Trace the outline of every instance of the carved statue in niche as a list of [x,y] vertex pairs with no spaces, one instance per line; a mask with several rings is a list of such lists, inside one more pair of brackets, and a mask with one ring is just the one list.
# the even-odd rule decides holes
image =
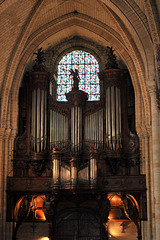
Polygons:
[[121,199],[122,199],[124,211],[126,215],[130,220],[134,222],[137,228],[138,238],[139,240],[142,239],[141,236],[140,224],[140,220],[139,211],[135,203],[136,202],[131,201],[131,199],[127,198],[126,194],[124,193],[122,194],[121,195]]
[[44,160],[33,160],[32,162],[31,160],[31,165],[34,172],[37,176],[41,176],[43,172],[46,168],[46,161]]
[[47,220],[51,219],[54,214],[54,207],[55,201],[55,197],[54,195],[50,196],[52,195],[46,195],[46,201],[44,201],[43,207],[43,211],[45,214]]
[[74,80],[73,85],[73,89],[78,90],[78,87],[80,79],[79,76],[78,71],[76,68],[75,71],[72,69],[70,71],[71,74],[69,75],[73,76],[73,82]]
[[136,168],[138,172],[138,170],[137,166],[138,167],[140,163],[140,159],[139,144],[139,139],[137,135],[130,132],[130,135],[128,141],[126,145],[128,145],[125,147],[127,147],[126,151],[123,157],[124,157],[125,161],[125,166],[128,170],[128,173],[129,175],[133,173],[133,171],[135,175],[136,173]]
[[114,51],[112,48],[112,47],[107,46],[106,50],[107,62],[105,65],[106,68],[104,69],[119,69],[116,58],[116,54],[115,56]]
[[32,197],[31,196],[27,196],[24,200],[19,210],[18,217],[18,221],[20,222],[26,219],[29,215],[32,208],[32,206],[30,204],[32,200]]
[[44,56],[44,52],[42,47],[40,48],[39,48],[37,52],[33,53],[36,55],[35,63],[36,62],[34,66],[33,67],[34,71],[40,71],[41,72],[46,71],[45,66],[43,64],[46,60]]

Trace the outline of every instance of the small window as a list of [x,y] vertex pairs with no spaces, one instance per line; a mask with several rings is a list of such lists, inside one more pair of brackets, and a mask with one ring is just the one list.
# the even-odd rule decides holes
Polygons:
[[75,50],[65,55],[61,60],[58,65],[57,78],[57,100],[60,101],[67,101],[65,94],[72,90],[73,80],[70,72],[72,68],[73,70],[77,69],[79,74],[80,80],[79,85],[79,89],[83,91],[88,93],[88,100],[91,101],[95,101],[100,99],[100,87],[98,75],[99,69],[99,65],[97,61],[94,56],[87,52],[80,50]]

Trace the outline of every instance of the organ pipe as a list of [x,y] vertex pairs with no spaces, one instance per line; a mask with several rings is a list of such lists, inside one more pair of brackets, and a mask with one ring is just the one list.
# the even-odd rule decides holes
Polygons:
[[106,88],[106,141],[107,147],[111,149],[112,150],[116,150],[120,147],[120,143],[121,127],[120,128],[121,122],[121,104],[119,100],[120,100],[120,89],[114,86],[113,86]]
[[100,78],[103,82],[105,98],[106,110],[106,127],[105,125],[106,131],[106,145],[108,149],[116,151],[117,150],[122,147],[121,146],[121,142],[122,128],[121,123],[122,125],[122,120],[121,101],[122,95],[121,91],[123,91],[122,87],[124,79],[124,71],[119,69],[106,69],[99,73]]
[[32,72],[30,74],[32,85],[32,109],[31,126],[31,130],[32,148],[33,152],[39,153],[45,151],[47,147],[47,100],[48,96],[49,80],[49,73],[45,72]]
[[60,152],[55,148],[57,147],[53,148],[52,153],[52,171],[53,175],[52,173],[53,179],[53,184],[59,184],[60,178]]
[[94,143],[97,149],[98,147],[102,148],[103,146],[103,109],[98,110],[98,111],[88,115],[85,118],[85,133],[84,137],[86,142],[91,145],[92,144]]
[[70,108],[70,112],[71,116],[70,115],[71,121],[71,150],[77,152],[78,152],[81,150],[82,146],[82,130],[83,132],[82,124],[82,120],[83,108],[84,104],[87,99],[88,94],[82,91],[75,88],[73,88],[73,90],[66,94],[66,96],[69,101]]
[[78,159],[75,158],[77,157],[72,157],[71,162],[70,160],[71,168],[71,183],[72,185],[76,185],[77,184],[78,174]]
[[53,149],[51,148],[55,147],[55,143],[58,147],[65,147],[68,142],[68,128],[69,122],[68,117],[67,117],[64,115],[53,110],[50,110],[50,148]]
[[31,129],[32,137],[32,147],[33,151],[38,153],[42,151],[46,150],[47,132],[47,93],[45,90],[38,88],[37,88],[33,90],[32,95],[32,125]]
[[95,185],[97,182],[97,161],[91,154],[90,159],[90,183],[91,185]]
[[71,108],[71,149],[74,151],[80,151],[81,146],[80,146],[82,142],[82,109],[80,107],[76,106],[75,106]]

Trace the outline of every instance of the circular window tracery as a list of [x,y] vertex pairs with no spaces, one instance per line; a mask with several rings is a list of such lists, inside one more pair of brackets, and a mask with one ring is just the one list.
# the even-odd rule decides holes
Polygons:
[[70,72],[72,68],[72,70],[78,69],[78,72],[80,80],[79,85],[79,89],[83,91],[88,93],[88,100],[91,101],[96,101],[100,99],[100,82],[98,76],[99,69],[99,65],[98,62],[94,56],[87,52],[80,50],[75,50],[71,52],[62,57],[62,58],[58,65],[57,78],[57,100],[60,101],[67,101],[65,94],[72,90],[73,83],[73,79]]

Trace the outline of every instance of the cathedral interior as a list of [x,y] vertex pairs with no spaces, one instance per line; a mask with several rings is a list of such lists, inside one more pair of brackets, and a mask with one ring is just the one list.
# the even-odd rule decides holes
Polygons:
[[159,0],[25,0],[1,0],[0,5],[0,28],[1,32],[0,43],[1,54],[0,59],[0,179],[0,240],[6,240],[145,240],[159,240],[160,234],[160,120],[160,6]]

